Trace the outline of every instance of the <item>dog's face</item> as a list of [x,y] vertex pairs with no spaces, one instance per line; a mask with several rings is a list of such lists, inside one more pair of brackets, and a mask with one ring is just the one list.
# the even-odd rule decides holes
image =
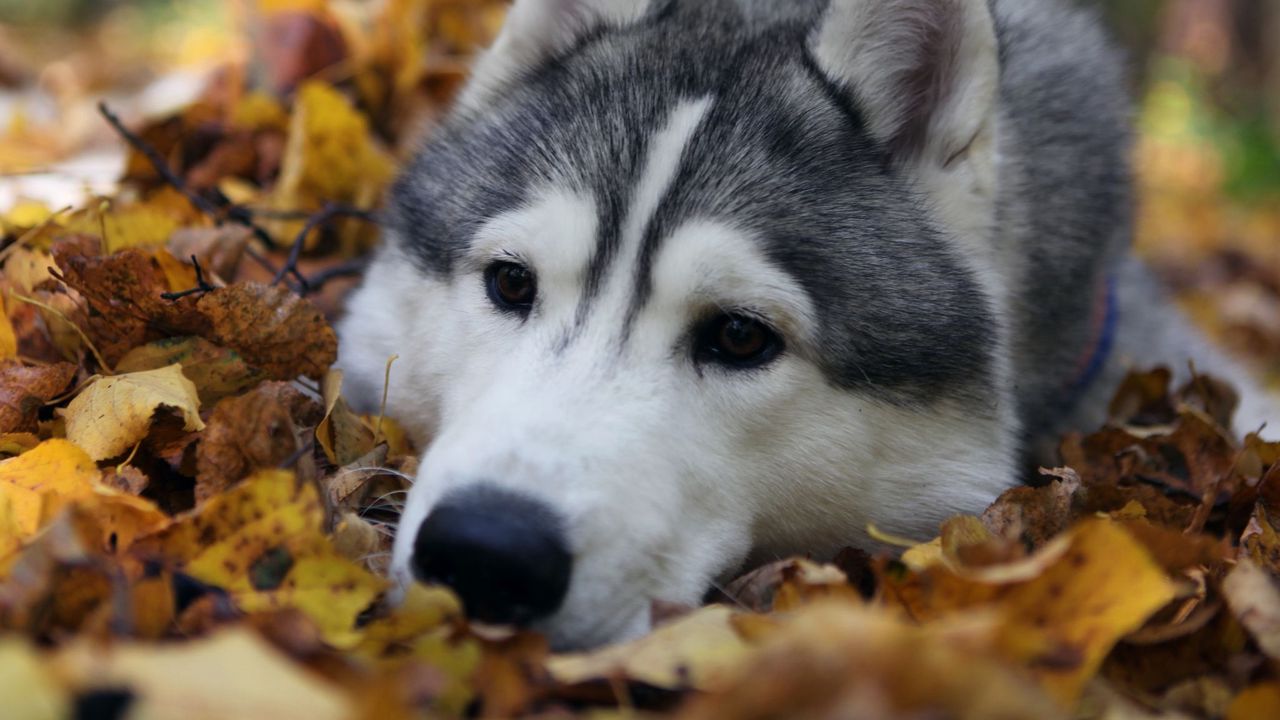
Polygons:
[[[394,572],[455,585],[473,615],[491,621],[528,623],[545,630],[558,647],[586,646],[644,631],[653,600],[694,604],[717,578],[755,557],[830,550],[863,540],[868,523],[924,538],[955,510],[980,508],[1008,481],[1015,432],[1010,399],[1001,392],[1003,331],[997,308],[998,278],[969,252],[991,203],[982,192],[981,124],[925,121],[918,137],[900,138],[856,88],[843,63],[868,63],[822,51],[842,9],[767,25],[739,15],[731,3],[659,8],[607,2],[528,0],[517,4],[501,40],[481,66],[459,114],[438,131],[395,188],[388,240],[341,328],[343,361],[354,393],[377,398],[387,357],[396,352],[388,406],[427,446],[395,544]],[[901,1],[966,16],[981,2]],[[958,193],[931,193],[932,177],[963,172]],[[952,98],[927,109],[931,117],[951,110]]]

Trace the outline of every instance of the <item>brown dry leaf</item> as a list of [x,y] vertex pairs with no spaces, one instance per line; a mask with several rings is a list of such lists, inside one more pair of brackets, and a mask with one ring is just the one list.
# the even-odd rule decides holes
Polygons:
[[589,653],[557,655],[548,660],[547,667],[558,683],[570,684],[619,677],[665,689],[709,689],[721,686],[750,653],[750,647],[737,632],[733,623],[734,612],[725,606],[710,606],[698,610],[631,642],[611,646]]
[[49,662],[56,673],[76,694],[99,690],[127,690],[132,698],[129,708],[130,718],[253,718],[283,720],[345,720],[353,716],[350,698],[333,684],[298,667],[247,628],[231,628],[206,638],[175,645],[132,644],[124,643],[104,647],[84,639],[57,653]]
[[1109,520],[1087,520],[1025,560],[977,569],[952,570],[940,562],[922,572],[904,575],[886,567],[880,575],[887,599],[921,620],[948,618],[958,611],[985,607],[999,615],[1002,649],[1010,658],[1029,667],[1048,691],[1066,705],[1073,704],[1116,641],[1139,627],[1174,596],[1174,587],[1144,547],[1116,523]]
[[249,393],[223,399],[215,407],[196,453],[197,480],[196,497],[198,501],[207,500],[239,482],[257,469],[275,468],[295,456],[306,443],[305,435],[320,419],[320,406],[289,384],[282,382],[264,382]]
[[153,415],[161,408],[171,408],[183,416],[185,429],[191,431],[204,429],[204,425],[199,416],[200,401],[194,384],[184,376],[180,365],[173,365],[160,369],[97,379],[72,400],[65,413],[68,439],[86,451],[96,461],[119,456],[144,439],[150,429]]
[[1273,660],[1280,660],[1280,588],[1271,576],[1248,559],[1239,562],[1222,582],[1222,592],[1233,613],[1239,621],[1250,633],[1262,651]]
[[44,366],[26,366],[14,363],[1,363],[0,368],[0,433],[33,432],[37,426],[37,411],[44,405],[67,389],[77,371],[76,366],[69,363],[60,363]]
[[1234,699],[1226,713],[1226,720],[1260,720],[1264,718],[1275,718],[1280,717],[1280,682],[1271,682],[1253,686],[1244,690]]
[[1041,471],[1053,478],[1047,485],[1036,488],[1023,486],[1012,488],[1001,495],[982,515],[982,521],[991,532],[1001,537],[1020,540],[1033,550],[1044,546],[1049,540],[1065,531],[1074,517],[1073,508],[1074,500],[1081,487],[1081,479],[1073,469],[1065,468],[1052,471]]
[[261,371],[248,365],[240,355],[234,351],[214,344],[200,337],[175,337],[152,342],[129,351],[115,366],[116,372],[125,373],[158,369],[173,364],[181,365],[183,374],[195,385],[202,406],[212,406],[224,398],[239,394],[258,384],[266,376]]
[[210,228],[182,228],[172,234],[167,246],[172,255],[185,261],[194,256],[202,268],[216,277],[229,280],[236,277],[238,268],[254,232],[249,228],[238,225],[227,224]]
[[963,720],[1049,720],[1066,717],[1053,702],[1016,670],[1002,663],[989,642],[990,624],[976,623],[957,632],[914,627],[887,613],[841,602],[827,602],[805,607],[764,634],[758,649],[749,650],[706,696],[695,698],[677,717],[686,720],[789,718],[799,720],[845,717],[899,719],[941,717]]
[[172,335],[206,335],[209,324],[196,309],[195,297],[167,300],[160,296],[170,290],[167,279],[153,253],[132,248],[103,258],[86,251],[84,243],[63,241],[54,246],[53,255],[66,283],[88,300],[92,309],[85,329],[108,362],[114,363],[135,347],[149,341]]
[[212,498],[166,531],[140,542],[139,552],[159,555],[201,581],[225,589],[241,610],[252,612],[295,608],[313,620],[328,643],[350,648],[361,639],[355,620],[385,588],[385,582],[339,555],[323,532],[324,512],[313,484],[298,482],[289,471],[263,471],[249,478],[242,484]]
[[217,344],[236,350],[250,365],[262,369],[271,379],[292,380],[301,375],[320,380],[337,358],[337,337],[322,314],[307,301],[295,295],[286,288],[255,283],[242,283],[207,293],[198,302],[199,310],[213,327],[206,337]]

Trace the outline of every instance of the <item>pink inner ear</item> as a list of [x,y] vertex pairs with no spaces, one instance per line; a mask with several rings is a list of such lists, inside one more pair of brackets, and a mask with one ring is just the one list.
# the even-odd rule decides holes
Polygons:
[[911,39],[913,46],[902,50],[907,61],[897,67],[893,84],[900,90],[896,102],[900,104],[896,111],[899,121],[887,144],[894,155],[901,158],[912,158],[924,149],[932,119],[954,89],[963,33],[963,13],[949,0],[925,0],[916,12],[905,13],[899,22],[911,24],[903,35]]
[[[833,0],[831,9],[812,46],[820,68],[855,96],[873,131],[897,159],[913,159],[933,143],[930,136],[951,104],[964,102],[961,96],[968,73],[987,72],[969,49],[989,44],[982,27],[991,23],[983,0]],[[954,147],[968,144],[969,138],[948,138],[948,152],[958,157]]]

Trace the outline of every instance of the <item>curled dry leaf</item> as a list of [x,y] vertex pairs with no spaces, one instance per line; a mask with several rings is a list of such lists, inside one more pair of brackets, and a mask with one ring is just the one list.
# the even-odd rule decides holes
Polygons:
[[0,433],[31,432],[37,428],[37,413],[40,407],[67,390],[77,371],[76,366],[69,363],[60,363],[42,366],[26,366],[16,363],[0,363]]
[[1027,666],[1049,692],[1066,705],[1073,704],[1115,643],[1138,627],[1174,597],[1174,586],[1146,549],[1117,524],[1109,520],[1087,520],[1025,560],[971,570],[953,570],[940,562],[919,573],[906,573],[884,566],[880,577],[888,600],[919,620],[942,619],[964,609],[984,607],[1001,617],[1001,649],[1009,658]]
[[321,406],[291,385],[283,382],[265,382],[247,394],[226,398],[218,403],[209,419],[208,426],[196,450],[196,499],[204,502],[237,483],[255,470],[276,468],[296,455],[304,447],[309,429],[319,421]]
[[372,452],[374,448],[374,433],[349,406],[341,395],[342,375],[341,370],[330,370],[323,381],[322,388],[325,405],[325,415],[315,430],[315,437],[331,464],[340,467],[346,467]]
[[180,365],[173,365],[161,369],[97,379],[72,400],[65,413],[68,439],[83,449],[96,461],[119,456],[146,437],[156,411],[164,407],[180,413],[187,431],[204,429],[204,425],[199,415],[200,401],[194,384],[183,375]]

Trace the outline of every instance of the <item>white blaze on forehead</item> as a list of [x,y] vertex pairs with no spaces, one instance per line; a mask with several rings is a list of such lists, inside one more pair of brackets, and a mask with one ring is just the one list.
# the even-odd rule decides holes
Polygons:
[[[639,257],[645,232],[678,173],[684,153],[713,103],[712,96],[704,96],[695,100],[686,100],[679,103],[672,112],[663,128],[651,138],[643,169],[627,210],[620,238],[621,250],[618,257],[622,259],[624,267],[634,267],[633,262]],[[625,273],[626,282],[630,281],[631,273]]]

